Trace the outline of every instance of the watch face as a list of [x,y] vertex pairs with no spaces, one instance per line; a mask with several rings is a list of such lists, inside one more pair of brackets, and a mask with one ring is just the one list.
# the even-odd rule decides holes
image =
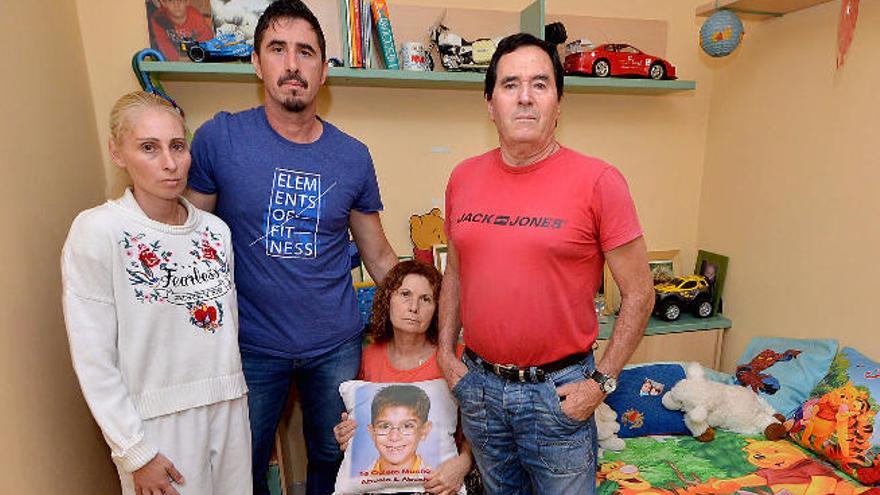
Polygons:
[[615,391],[617,386],[617,382],[615,378],[611,376],[606,375],[597,370],[592,373],[591,378],[598,383],[603,393],[609,394]]
[[617,387],[617,382],[615,378],[609,376],[601,385],[601,387],[606,394],[609,394],[615,391]]

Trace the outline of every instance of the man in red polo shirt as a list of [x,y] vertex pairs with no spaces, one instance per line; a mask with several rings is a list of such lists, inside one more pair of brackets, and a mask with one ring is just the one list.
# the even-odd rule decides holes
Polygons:
[[[596,437],[593,411],[616,386],[615,379],[639,343],[652,308],[653,294],[644,238],[624,177],[612,166],[559,145],[554,137],[563,87],[563,72],[555,47],[526,33],[506,37],[498,46],[486,76],[485,91],[489,113],[499,133],[500,148],[461,162],[451,174],[446,193],[446,213],[449,249],[440,302],[440,352],[437,358],[461,407],[463,431],[470,442],[488,494],[590,494],[595,492]],[[597,365],[590,350],[599,332],[593,304],[606,259],[621,290],[622,306],[608,348]],[[464,362],[455,359],[454,350],[461,326],[466,347]]]

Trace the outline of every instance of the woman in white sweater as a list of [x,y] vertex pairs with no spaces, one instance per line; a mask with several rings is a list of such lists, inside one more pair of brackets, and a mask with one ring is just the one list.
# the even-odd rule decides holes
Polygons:
[[218,494],[240,495],[251,493],[250,433],[248,423],[245,380],[242,373],[238,343],[237,303],[233,279],[232,248],[229,230],[222,220],[193,206],[181,197],[191,161],[183,119],[176,108],[158,96],[138,91],[119,98],[111,113],[109,151],[114,163],[128,173],[134,183],[121,197],[80,213],[73,223],[62,252],[63,304],[73,364],[87,402],[111,450],[125,494],[149,495]]

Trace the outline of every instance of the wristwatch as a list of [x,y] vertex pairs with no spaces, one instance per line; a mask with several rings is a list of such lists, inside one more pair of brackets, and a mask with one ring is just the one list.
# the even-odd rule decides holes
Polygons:
[[601,372],[597,368],[589,377],[598,383],[601,391],[607,395],[612,393],[616,390],[617,386],[617,380],[612,376],[607,375]]

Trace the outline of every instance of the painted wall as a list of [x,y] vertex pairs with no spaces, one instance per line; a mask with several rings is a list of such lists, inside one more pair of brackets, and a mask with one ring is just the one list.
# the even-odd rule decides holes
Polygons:
[[[880,346],[863,323],[874,304],[871,282],[880,276],[880,267],[869,258],[880,248],[880,229],[871,227],[880,207],[873,190],[880,174],[872,140],[879,103],[874,94],[880,71],[869,57],[880,40],[880,5],[863,1],[859,27],[847,66],[840,72],[833,71],[838,1],[768,22],[749,25],[745,44],[734,56],[718,62],[701,55],[695,40],[702,19],[693,18],[694,0],[593,0],[548,0],[548,13],[662,20],[669,24],[666,54],[678,67],[681,78],[697,80],[697,91],[663,96],[567,95],[558,137],[564,144],[615,163],[629,179],[651,249],[682,248],[682,267],[691,267],[698,246],[731,256],[725,308],[737,324],[726,340],[724,367],[729,368],[752,335],[834,336],[880,358]],[[83,402],[70,366],[60,312],[57,255],[74,213],[101,201],[119,182],[106,157],[106,116],[115,98],[138,87],[130,69],[130,56],[148,43],[143,3],[109,0],[63,0],[49,14],[23,1],[8,7],[0,21],[0,42],[20,48],[6,54],[6,67],[19,67],[16,76],[1,79],[0,157],[7,175],[0,188],[4,231],[0,267],[3,301],[0,360],[5,396],[16,398],[0,408],[0,433],[15,449],[0,454],[0,486],[23,493],[116,493],[116,481],[103,444]],[[498,145],[479,91],[438,91],[367,88],[325,88],[319,113],[371,146],[386,207],[383,223],[396,250],[409,252],[408,216],[442,204],[445,181],[457,161]],[[258,105],[261,92],[256,82],[169,82],[165,86],[186,110],[193,129],[219,110],[238,110]],[[481,8],[515,9],[526,2],[485,0]],[[443,0],[453,8],[473,4],[465,0]],[[406,0],[410,4],[435,4],[427,0]]]
[[725,341],[723,367],[729,370],[751,337],[761,335],[837,338],[880,360],[880,346],[873,318],[877,302],[876,280],[880,279],[880,265],[873,259],[880,250],[880,197],[876,190],[880,180],[880,159],[877,151],[880,69],[876,62],[876,50],[880,43],[880,3],[863,0],[854,40],[844,69],[835,71],[837,25],[840,2],[833,2],[750,27],[740,52],[718,67],[713,88],[699,224],[699,245],[731,256],[724,308],[736,325]]
[[0,450],[0,483],[3,493],[39,494],[118,494],[118,480],[106,447],[83,400],[71,366],[61,312],[59,254],[70,223],[77,212],[103,201],[104,175],[74,0],[59,0],[49,9],[41,2],[7,2],[0,17],[0,46],[4,46],[4,70],[0,85],[0,159],[4,176],[0,184],[0,225],[4,226],[0,246],[0,373],[3,399],[0,405],[0,437],[5,445]]
[[[697,91],[664,96],[566,95],[558,135],[562,143],[582,152],[601,157],[620,168],[628,178],[651,249],[682,249],[682,266],[689,270],[695,257],[699,199],[712,82],[711,71],[696,43],[700,21],[693,16],[694,0],[630,0],[623,2],[612,0],[547,0],[547,14],[660,20],[668,24],[666,55],[678,68],[680,77],[697,81]],[[393,247],[401,254],[410,253],[409,215],[427,211],[436,206],[443,207],[445,183],[455,164],[465,158],[497,146],[497,138],[480,91],[420,90],[334,87],[322,90],[319,114],[369,145],[374,159],[385,207],[382,220]],[[148,44],[144,5],[141,1],[76,0],[92,97],[100,142],[107,141],[106,116],[116,97],[138,87],[130,68],[131,55]],[[262,91],[255,78],[252,82],[164,82],[165,88],[186,111],[190,127],[195,129],[219,110],[237,111],[259,105]],[[530,2],[526,0],[481,0],[478,8],[517,11]],[[103,150],[109,195],[118,194],[120,179]],[[290,477],[301,480],[303,470],[300,446],[295,440],[284,447],[295,451],[296,466]],[[450,8],[475,7],[475,2],[465,0],[442,0]],[[402,0],[398,3],[430,6],[439,4],[436,0]],[[289,427],[293,436],[300,428],[295,414]],[[595,34],[570,32],[571,39]],[[336,0],[306,0],[311,4]],[[334,31],[324,26],[328,37]]]
[[[602,157],[620,168],[628,178],[641,215],[651,249],[681,248],[685,266],[692,266],[696,244],[697,218],[712,70],[702,63],[695,41],[699,25],[693,14],[693,0],[664,1],[662,5],[650,0],[580,2],[576,0],[550,0],[547,5],[548,13],[655,19],[669,22],[667,56],[678,65],[681,77],[698,80],[698,90],[684,94],[653,96],[570,95],[565,98],[559,136],[563,143],[585,153]],[[393,246],[402,254],[411,251],[408,229],[409,215],[443,205],[443,193],[448,175],[458,161],[498,145],[495,131],[487,117],[485,104],[480,91],[436,91],[338,87],[322,91],[320,114],[371,146],[385,205],[384,224]],[[112,0],[77,0],[96,115],[105,116],[116,97],[138,86],[130,68],[130,55],[147,44],[144,6],[139,2],[120,2]],[[195,128],[218,111],[244,109],[260,104],[261,87],[252,82],[171,82],[164,83],[167,90],[186,109],[190,126]],[[529,2],[481,1],[480,8],[516,10]],[[466,0],[451,0],[442,2],[456,8],[474,4]],[[108,166],[109,189],[115,193],[116,174]],[[104,141],[108,132],[100,118],[97,132]],[[401,3],[431,5],[437,2],[409,0]],[[449,152],[431,152],[438,147]],[[101,16],[89,15],[100,10]]]

